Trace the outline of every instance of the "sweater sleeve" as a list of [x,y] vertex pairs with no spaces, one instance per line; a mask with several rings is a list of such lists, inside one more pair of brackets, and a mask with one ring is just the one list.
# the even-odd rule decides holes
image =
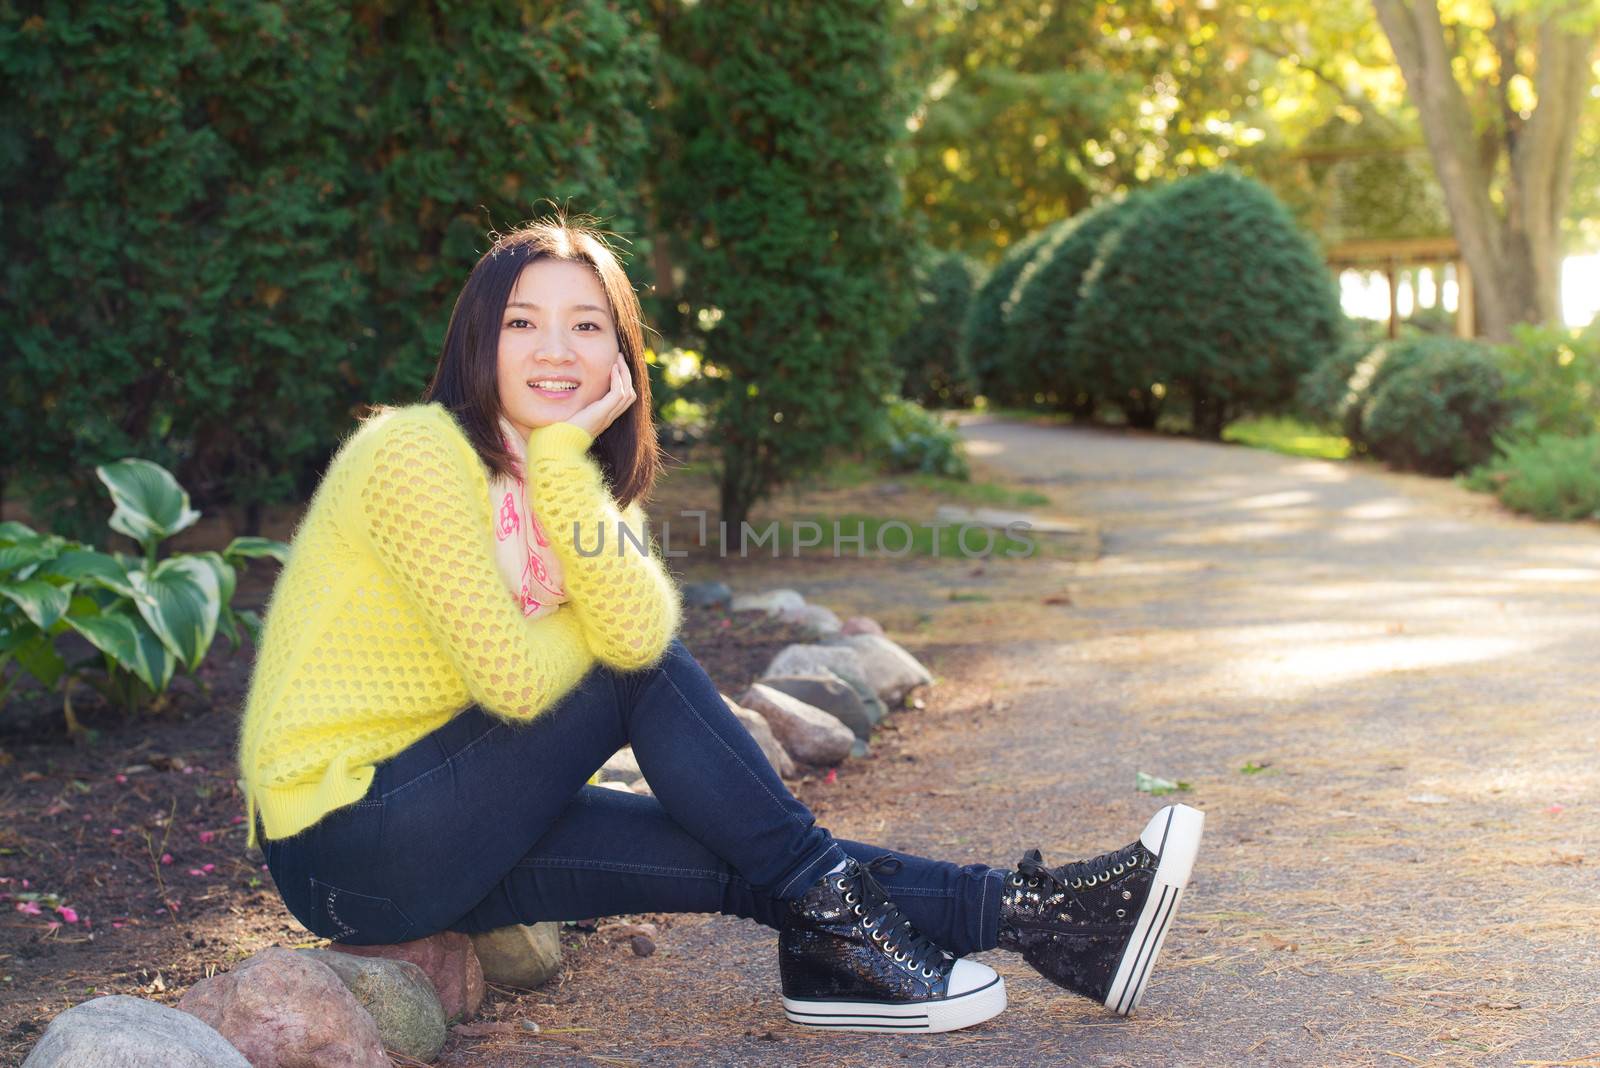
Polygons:
[[450,439],[450,430],[426,415],[400,414],[376,432],[359,489],[355,526],[464,680],[472,699],[486,710],[513,721],[533,718],[573,687],[594,664],[580,622],[562,610],[530,622],[518,610],[494,564],[491,529],[484,518],[488,497],[468,449]]
[[[586,453],[594,439],[582,428],[564,421],[533,429],[528,442],[527,483],[533,509],[541,518],[561,562],[569,603],[584,624],[589,646],[598,660],[618,670],[636,670],[652,664],[662,655],[677,630],[682,615],[678,588],[651,545],[642,509],[634,502],[623,515],[605,486],[599,465]],[[635,538],[623,538],[620,527],[625,523]],[[594,552],[603,535],[603,551]]]

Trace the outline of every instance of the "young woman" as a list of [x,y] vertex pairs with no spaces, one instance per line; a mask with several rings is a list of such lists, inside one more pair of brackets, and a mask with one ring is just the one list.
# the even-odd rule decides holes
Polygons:
[[[600,234],[559,219],[500,235],[472,271],[455,306],[436,373],[420,404],[378,410],[343,441],[293,538],[293,550],[273,592],[238,739],[251,844],[259,840],[287,909],[314,934],[361,946],[544,921],[654,912],[713,912],[749,918],[778,930],[783,1008],[796,1025],[828,1029],[943,1032],[994,1017],[1006,1004],[1003,980],[965,954],[998,947],[1018,952],[1048,979],[1126,1015],[1138,1005],[1198,851],[1203,815],[1183,805],[1163,809],[1128,847],[1053,869],[1031,850],[1014,869],[944,862],[832,837],[789,791],[676,634],[682,602],[646,535],[642,507],[659,467],[637,296]],[[654,798],[587,785],[602,762],[630,743]]]

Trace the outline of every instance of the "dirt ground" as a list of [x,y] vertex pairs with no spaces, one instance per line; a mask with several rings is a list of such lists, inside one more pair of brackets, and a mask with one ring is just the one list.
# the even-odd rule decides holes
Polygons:
[[[753,923],[716,916],[658,916],[657,953],[645,959],[600,932],[574,935],[561,977],[536,992],[491,990],[480,1023],[537,1021],[542,1031],[455,1032],[439,1063],[456,1068],[536,1064],[925,1064],[1600,1065],[1600,1013],[1592,996],[1600,928],[1596,683],[1600,681],[1600,529],[1525,522],[1448,483],[1192,441],[975,419],[964,430],[981,471],[1048,495],[1040,514],[1079,520],[1081,531],[1028,560],[687,559],[686,579],[723,578],[739,590],[786,584],[842,614],[872,613],[937,675],[921,710],[896,712],[874,739],[874,755],[796,789],[834,834],[960,862],[1009,863],[1034,846],[1055,864],[1126,843],[1163,801],[1134,789],[1137,771],[1178,780],[1209,819],[1197,873],[1138,1016],[1125,1021],[1051,986],[1003,951],[980,956],[1007,977],[1011,1008],[994,1022],[942,1037],[810,1035],[787,1026],[778,1000],[775,936]],[[193,746],[193,724],[143,728],[96,764],[1,743],[20,767],[49,777],[0,787],[0,873],[95,904],[93,946],[73,924],[41,936],[41,917],[4,912],[0,973],[27,974],[26,989],[0,991],[0,1063],[15,1063],[53,1013],[103,990],[173,1001],[197,978],[268,945],[319,944],[290,918],[244,854],[224,751]],[[926,515],[937,502],[872,486],[779,504]],[[112,787],[144,792],[126,803],[127,853],[77,852],[114,813]],[[695,501],[688,480],[670,490],[651,516]],[[116,770],[159,755],[168,763],[114,785]],[[48,824],[14,823],[14,815],[64,803]],[[162,908],[155,872],[183,903],[173,915]],[[150,863],[166,827],[170,826],[171,867]],[[203,861],[218,866],[208,877],[183,874]],[[119,913],[142,923],[107,931]],[[199,829],[228,832],[201,846]]]

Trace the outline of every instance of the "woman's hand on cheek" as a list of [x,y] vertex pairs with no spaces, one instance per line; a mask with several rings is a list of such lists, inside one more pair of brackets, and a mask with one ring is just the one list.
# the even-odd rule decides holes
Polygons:
[[619,351],[610,371],[609,388],[604,396],[577,412],[566,421],[583,429],[595,439],[633,403],[637,396],[623,354]]

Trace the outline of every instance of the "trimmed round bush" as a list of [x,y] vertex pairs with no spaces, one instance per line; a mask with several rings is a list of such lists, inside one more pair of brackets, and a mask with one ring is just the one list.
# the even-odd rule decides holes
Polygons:
[[970,369],[966,366],[961,342],[962,332],[977,283],[979,268],[967,257],[957,252],[927,255],[916,264],[917,310],[912,323],[892,346],[893,359],[901,375],[900,395],[928,407],[968,406],[975,390]]
[[1451,475],[1489,460],[1494,455],[1494,435],[1507,425],[1510,407],[1505,390],[1506,382],[1489,348],[1462,340],[1441,343],[1439,339],[1429,339],[1422,351],[1401,368],[1386,375],[1363,409],[1360,441],[1370,453],[1395,467],[1438,475]]
[[1314,245],[1267,187],[1227,170],[1172,182],[1132,209],[1126,224],[1107,235],[1085,279],[1069,342],[1109,386],[1108,398],[1123,407],[1131,423],[1150,426],[1170,393],[1182,395],[1195,434],[1216,439],[1229,421],[1246,412],[1264,414],[1291,409],[1301,377],[1344,340],[1345,327],[1335,282]]
[[990,401],[1002,404],[1031,403],[1031,393],[1024,394],[1022,387],[1010,380],[1009,364],[1004,360],[1007,306],[1015,281],[1035,253],[1063,224],[1057,223],[1032,234],[1010,247],[988,274],[973,296],[963,328],[961,350],[962,360],[970,370],[977,388]]
[[1129,201],[1136,203],[1143,194],[1136,193],[1128,198],[1104,202],[1071,218],[1043,243],[1019,274],[1009,297],[1001,357],[1021,391],[1043,397],[1055,407],[1089,417],[1093,416],[1103,384],[1096,381],[1088,364],[1064,342],[1077,312],[1084,277],[1095,260],[1102,240],[1130,217]]

